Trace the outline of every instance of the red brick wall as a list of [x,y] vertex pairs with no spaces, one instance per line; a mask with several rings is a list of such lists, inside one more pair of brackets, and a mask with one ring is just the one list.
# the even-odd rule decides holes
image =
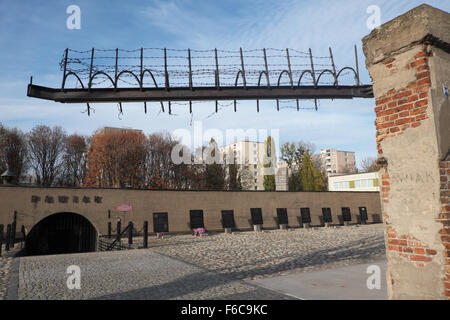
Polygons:
[[[406,87],[399,89],[391,89],[376,98],[376,105],[375,109],[376,117],[376,139],[379,158],[384,157],[381,143],[384,139],[403,134],[405,130],[419,127],[426,118],[429,101],[429,90],[431,86],[430,70],[428,60],[433,55],[426,51],[426,46],[422,46],[421,51],[414,56],[414,60],[410,61],[405,65],[399,65],[395,58],[390,58],[383,62],[390,74],[395,74],[399,68],[415,69],[415,80],[410,82]],[[399,234],[392,225],[389,225],[389,214],[383,210],[383,218],[387,225],[386,234],[386,247],[388,251],[397,253],[401,257],[420,267],[433,260],[437,252],[415,238],[406,234]],[[443,225],[440,231],[441,239],[443,245],[446,264],[445,287],[446,296],[450,299],[450,161],[440,161],[441,198],[442,210],[438,219]],[[389,204],[390,180],[388,164],[381,164],[380,176],[381,180],[381,197],[384,204]],[[392,285],[395,285],[395,279],[391,279]]]
[[445,287],[446,292],[446,296],[450,299],[450,160],[448,161],[440,161],[440,180],[441,184],[440,189],[440,195],[442,207],[441,208],[441,213],[439,219],[443,223],[443,228],[440,230],[441,240],[444,247],[444,257],[446,266]]

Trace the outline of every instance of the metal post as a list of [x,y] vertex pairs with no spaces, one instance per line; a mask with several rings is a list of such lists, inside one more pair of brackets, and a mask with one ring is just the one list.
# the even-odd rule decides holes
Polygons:
[[3,224],[0,224],[0,256],[1,258],[2,250],[3,240],[4,226]]
[[142,92],[143,84],[143,48],[141,48],[140,57],[140,88]]
[[171,115],[171,102],[169,99],[168,103],[169,111],[169,115]]
[[267,83],[267,87],[270,88],[270,82],[268,66],[266,53],[266,49],[265,48],[263,49],[264,55],[265,71]]
[[14,211],[13,222],[11,228],[11,248],[14,248],[15,243],[16,239],[17,220],[17,211]]
[[215,110],[216,114],[218,111],[218,102],[219,101],[215,100]]
[[356,78],[357,86],[361,85],[360,84],[359,77],[359,71],[358,60],[357,51],[357,47],[356,45],[354,46],[355,52],[355,57],[356,73]]
[[218,59],[217,50],[215,47],[215,62],[216,66],[215,79],[215,84],[217,89],[220,90],[220,83],[219,72]]
[[93,68],[94,54],[94,48],[92,48],[91,59],[90,67],[89,76],[88,91],[90,91],[92,83],[92,72]]
[[117,223],[116,235],[116,239],[120,241],[121,227],[121,222],[120,219]]
[[11,230],[11,225],[9,224],[8,223],[7,228],[5,244],[5,251],[9,251],[10,247]]
[[291,88],[293,88],[293,81],[291,67],[290,61],[289,52],[288,48],[286,48],[286,55],[288,64],[288,68],[290,80]]
[[164,62],[165,78],[165,87],[168,92],[170,86],[169,81],[169,77],[167,67],[167,57],[166,48],[164,48]]
[[115,84],[114,82],[115,89],[117,89],[118,81],[117,76],[118,78],[118,48],[116,48],[115,65],[115,76],[114,80]]
[[133,235],[133,223],[130,221],[128,225],[128,244],[131,245],[132,245],[133,241],[132,237]]
[[335,80],[334,86],[335,84],[337,87],[338,83],[336,69],[335,67],[334,60],[332,52],[331,47],[329,47],[330,57],[333,70],[333,73]]
[[190,99],[189,104],[189,108],[191,114],[192,112],[192,102]]
[[148,221],[144,221],[143,232],[143,246],[144,248],[148,248]]
[[191,57],[191,52],[189,48],[188,50],[188,58],[189,74],[189,86],[192,91],[193,88],[192,74]]
[[144,111],[146,115],[147,113],[147,105],[145,101],[144,102]]
[[310,60],[311,66],[311,72],[313,80],[314,87],[316,87],[317,84],[316,83],[314,67],[313,60],[312,52],[310,48],[309,49]]
[[112,227],[111,222],[108,222],[108,239],[112,238],[111,237],[111,231]]
[[65,85],[66,75],[66,70],[68,58],[68,48],[66,48],[65,53],[64,67],[63,74],[63,78],[61,87],[61,91],[62,91]]
[[246,90],[246,82],[245,73],[244,62],[242,48],[240,48],[241,67],[243,81],[243,85]]
[[[309,48],[310,61],[311,65],[311,72],[313,80],[314,87],[315,87],[316,89],[317,85],[315,77],[315,73],[314,69],[313,58],[311,48]],[[317,99],[314,99],[315,105],[315,109],[317,112]]]

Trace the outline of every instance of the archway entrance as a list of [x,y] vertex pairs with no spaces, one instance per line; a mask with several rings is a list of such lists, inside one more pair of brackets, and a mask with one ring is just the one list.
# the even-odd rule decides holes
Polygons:
[[71,253],[90,252],[96,250],[97,232],[95,228],[89,220],[78,214],[65,212],[51,215],[43,219],[34,226],[26,237],[25,250],[27,255],[39,255],[54,254]]

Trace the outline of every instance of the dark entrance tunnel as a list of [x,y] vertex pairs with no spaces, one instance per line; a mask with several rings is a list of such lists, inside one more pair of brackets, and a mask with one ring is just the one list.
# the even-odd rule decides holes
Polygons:
[[25,242],[25,255],[40,255],[55,254],[72,253],[91,252],[96,250],[97,232],[95,228],[89,220],[79,214],[63,212],[51,215],[38,222],[31,230],[27,236]]

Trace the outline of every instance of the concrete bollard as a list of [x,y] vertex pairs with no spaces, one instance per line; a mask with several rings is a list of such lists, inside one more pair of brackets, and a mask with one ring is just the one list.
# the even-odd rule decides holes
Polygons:
[[330,223],[329,222],[325,222],[324,225],[324,227],[330,227]]
[[349,221],[344,221],[344,226],[349,226],[350,222],[349,224]]
[[231,228],[224,228],[224,233],[231,234],[232,233]]
[[253,228],[255,232],[260,232],[262,229],[260,224],[255,225],[257,224],[253,225]]
[[287,224],[280,224],[279,227],[281,230],[286,230],[287,228]]
[[310,223],[303,223],[303,228],[310,228]]

